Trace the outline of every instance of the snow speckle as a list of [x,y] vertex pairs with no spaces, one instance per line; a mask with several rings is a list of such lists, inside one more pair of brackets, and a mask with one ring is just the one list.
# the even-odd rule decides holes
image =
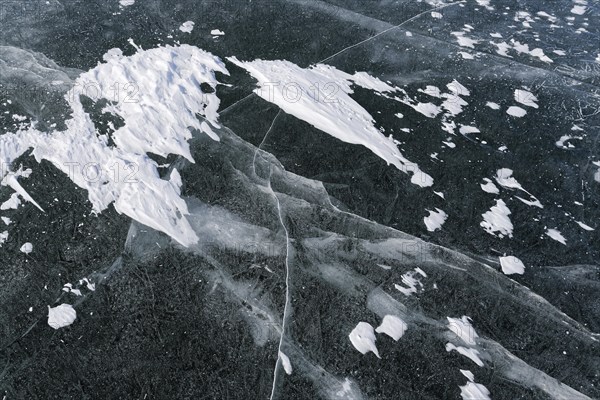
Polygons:
[[282,365],[287,375],[291,375],[293,371],[293,370],[289,357],[282,352],[280,350],[279,354],[280,360],[281,358]]
[[48,325],[55,329],[58,329],[72,324],[76,319],[76,311],[71,305],[67,304],[62,304],[58,306],[53,308],[48,305]]
[[563,244],[564,245],[566,245],[566,240],[559,230],[555,229],[547,229],[546,233],[545,234],[551,238]]
[[11,220],[10,218],[6,217],[1,217],[1,219],[5,225],[10,225],[12,221]]
[[469,53],[461,51],[457,53],[460,54],[463,59],[473,60],[475,57]]
[[586,13],[587,7],[584,5],[573,5],[575,6],[571,9],[571,13],[578,15],[582,15]]
[[431,12],[431,16],[436,19],[442,19],[443,17],[443,15],[441,13],[437,12]]
[[179,28],[179,30],[185,33],[191,33],[194,28],[195,23],[192,21],[185,21]]
[[27,242],[20,247],[20,251],[26,254],[28,254],[32,252],[33,250],[33,246],[31,243]]
[[506,111],[507,114],[515,117],[520,118],[526,115],[527,113],[523,108],[516,106],[510,106]]
[[512,256],[507,256],[503,257],[498,257],[501,265],[502,272],[507,275],[514,274],[523,274],[525,270],[525,267],[522,261],[516,257]]
[[377,333],[383,333],[389,336],[397,342],[404,334],[407,329],[407,324],[401,319],[395,316],[391,315],[385,315],[381,324],[376,330]]
[[428,231],[432,232],[436,230],[440,229],[445,222],[448,216],[442,209],[436,208],[436,211],[428,210],[429,214],[428,216],[424,217],[424,222],[426,226]]
[[375,334],[373,327],[369,324],[365,322],[359,322],[349,335],[350,340],[353,345],[360,353],[365,354],[371,351],[379,358],[381,358],[376,347],[375,343],[376,339]]
[[119,3],[122,7],[125,7],[133,5],[135,2],[135,0],[120,0]]
[[215,29],[211,30],[210,34],[214,36],[221,36],[225,35],[225,32],[218,29]]
[[496,110],[500,109],[500,105],[494,102],[488,102],[487,101],[486,106],[494,110]]

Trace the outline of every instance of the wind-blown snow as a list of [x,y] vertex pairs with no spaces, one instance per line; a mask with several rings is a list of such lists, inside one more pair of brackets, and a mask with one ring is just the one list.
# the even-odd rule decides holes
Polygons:
[[501,265],[502,272],[507,275],[514,274],[523,274],[525,270],[525,266],[521,260],[516,257],[512,256],[507,256],[503,257],[498,257]]
[[352,83],[377,92],[391,92],[397,89],[363,72],[351,75],[328,65],[319,64],[310,68],[304,69],[288,61],[271,61],[257,60],[249,62],[243,62],[234,57],[229,57],[230,61],[249,72],[258,82],[259,88],[253,91],[263,99],[277,105],[284,111],[310,124],[320,130],[338,139],[348,143],[363,145],[385,161],[406,173],[412,173],[411,183],[424,187],[433,185],[433,178],[419,169],[418,165],[406,159],[401,153],[391,137],[386,137],[374,125],[373,117],[359,104],[348,95],[354,92],[351,87]]
[[[139,52],[125,58],[118,48],[105,58],[106,62],[83,74],[77,79],[75,87],[94,87],[102,95],[113,93],[115,82],[124,85],[130,84],[135,93],[130,93],[122,100],[108,105],[103,111],[122,118],[124,125],[113,132],[114,147],[109,147],[107,137],[97,135],[96,127],[77,96],[65,96],[72,109],[72,118],[66,121],[67,130],[44,133],[31,128],[0,136],[0,161],[7,165],[31,148],[37,161],[48,160],[65,173],[80,187],[86,189],[95,212],[101,212],[113,202],[116,210],[142,223],[167,234],[186,247],[198,240],[186,217],[188,213],[186,202],[179,196],[181,180],[177,171],[173,170],[169,180],[160,179],[157,169],[157,164],[148,157],[147,152],[163,156],[174,154],[182,156],[193,162],[188,143],[194,129],[203,131],[215,140],[219,140],[209,126],[219,128],[218,115],[219,100],[215,93],[202,93],[199,83],[205,83],[215,88],[218,83],[214,72],[228,73],[223,63],[211,54],[189,45],[176,47],[167,46]],[[123,173],[116,178],[115,167]],[[198,115],[206,121],[199,122]]]

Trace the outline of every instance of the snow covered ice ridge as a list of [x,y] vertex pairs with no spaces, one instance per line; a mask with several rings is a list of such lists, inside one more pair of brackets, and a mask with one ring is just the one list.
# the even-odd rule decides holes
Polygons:
[[[37,161],[48,160],[65,173],[79,186],[87,190],[89,199],[95,212],[101,212],[113,203],[117,211],[153,228],[164,232],[186,247],[198,240],[185,217],[188,213],[186,203],[180,196],[181,179],[177,170],[173,168],[169,181],[159,178],[157,164],[147,154],[152,153],[165,157],[170,154],[180,155],[193,162],[188,143],[193,130],[201,131],[214,140],[220,140],[213,130],[220,128],[217,111],[220,102],[214,91],[218,83],[214,72],[229,74],[224,65],[216,56],[192,46],[182,45],[177,47],[167,46],[144,51],[140,49],[131,56],[124,57],[120,49],[113,49],[104,56],[105,62],[80,76],[75,83],[75,88],[93,87],[101,94],[109,94],[115,82],[140,82],[135,99],[107,103],[103,112],[122,118],[125,124],[110,134],[115,146],[110,145],[108,135],[97,135],[94,123],[86,112],[79,96],[68,93],[65,97],[72,109],[72,118],[66,121],[67,130],[63,131],[42,132],[33,127],[0,136],[1,163],[7,165],[30,149]],[[115,179],[115,166],[122,171],[135,171],[134,180],[123,176]],[[213,88],[213,93],[203,93],[200,86],[203,82]],[[18,192],[27,199],[26,193]]]

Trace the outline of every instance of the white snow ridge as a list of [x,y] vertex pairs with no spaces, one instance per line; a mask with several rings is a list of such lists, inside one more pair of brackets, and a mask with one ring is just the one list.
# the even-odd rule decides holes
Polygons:
[[[170,154],[180,155],[193,162],[187,141],[192,137],[191,130],[198,130],[218,141],[218,137],[211,129],[220,127],[217,121],[219,100],[215,93],[202,93],[199,84],[204,82],[214,88],[218,85],[214,72],[229,73],[218,57],[190,45],[175,47],[167,46],[136,53],[125,58],[119,49],[112,49],[104,58],[106,62],[81,75],[75,83],[75,88],[94,86],[99,94],[98,101],[104,95],[114,93],[114,83],[135,85],[135,94],[119,99],[107,98],[112,101],[103,111],[121,117],[125,124],[114,131],[112,136],[115,146],[110,148],[106,135],[98,136],[93,122],[86,112],[78,96],[68,95],[64,96],[72,108],[72,118],[66,121],[67,130],[63,131],[41,132],[32,127],[0,136],[0,161],[7,165],[31,148],[37,161],[48,160],[65,173],[80,187],[86,189],[94,211],[101,212],[113,203],[116,210],[144,224],[167,234],[185,247],[199,240],[186,218],[188,211],[186,203],[180,196],[181,179],[177,170],[173,170],[169,180],[160,179],[156,163],[146,155],[152,153],[165,157]],[[71,166],[78,166],[94,165],[94,179],[88,179],[89,171]],[[130,171],[115,179],[115,165],[122,171]],[[136,172],[132,179],[126,179],[132,170]],[[199,122],[198,115],[205,120]]]

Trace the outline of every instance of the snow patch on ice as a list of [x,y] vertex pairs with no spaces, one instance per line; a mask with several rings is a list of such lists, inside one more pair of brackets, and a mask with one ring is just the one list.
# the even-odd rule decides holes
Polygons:
[[480,185],[483,191],[489,193],[494,194],[498,194],[499,190],[497,186],[488,178],[484,178],[485,183]]
[[194,28],[195,23],[192,21],[185,21],[179,28],[179,30],[185,33],[191,33]]
[[[306,69],[284,60],[269,61],[259,60],[243,62],[234,57],[229,57],[230,61],[249,72],[258,82],[259,88],[254,91],[260,97],[278,106],[284,111],[347,143],[363,145],[388,163],[393,165],[403,172],[412,174],[411,182],[422,187],[430,186],[434,183],[431,177],[419,169],[418,165],[406,159],[401,153],[391,137],[386,137],[374,125],[373,117],[359,104],[348,95],[354,92],[351,87],[352,83],[377,92],[395,92],[400,90],[364,73],[349,74],[329,65],[319,64]],[[314,87],[324,88],[333,87],[334,93],[315,93]]]
[[503,200],[497,198],[496,205],[491,207],[491,209],[482,215],[484,219],[480,224],[488,233],[501,238],[505,236],[512,237],[513,225],[509,217],[508,217],[511,213]]
[[279,355],[279,356],[281,360],[283,368],[287,375],[291,375],[293,371],[293,370],[289,357],[282,352],[280,350]]
[[[37,161],[48,160],[70,177],[79,186],[87,190],[94,212],[100,213],[113,202],[116,210],[142,223],[167,234],[184,246],[197,242],[197,236],[185,217],[188,213],[186,202],[181,198],[177,180],[161,180],[156,165],[146,154],[153,153],[165,157],[170,154],[180,155],[193,162],[187,141],[192,137],[191,129],[203,131],[213,139],[218,140],[213,131],[207,131],[199,120],[198,116],[219,129],[217,110],[220,102],[215,93],[203,93],[198,84],[205,83],[215,89],[218,83],[215,76],[215,71],[227,74],[224,64],[216,57],[193,46],[183,45],[178,47],[167,46],[145,51],[141,50],[129,57],[120,57],[113,51],[106,61],[80,76],[75,83],[76,87],[94,86],[101,94],[112,93],[115,82],[144,82],[136,86],[135,101],[118,101],[107,105],[103,112],[122,117],[125,125],[113,132],[114,147],[109,146],[107,137],[97,135],[96,127],[77,96],[65,95],[72,109],[72,118],[66,121],[67,130],[44,133],[32,128],[0,136],[0,161],[7,165],[31,148]],[[115,165],[122,171],[136,170],[135,179],[113,179]],[[82,166],[94,165],[98,176],[90,180]],[[2,207],[18,205],[18,198],[12,197],[12,202]],[[81,168],[72,168],[73,164]]]
[[67,304],[62,304],[58,306],[53,308],[48,305],[48,325],[55,329],[58,329],[67,326],[71,325],[76,319],[76,311],[71,305]]
[[447,317],[449,324],[448,322],[447,328],[451,331],[465,343],[470,346],[476,345],[475,339],[479,337],[472,325],[469,317],[465,316],[459,318],[455,318]]
[[566,239],[559,230],[555,229],[547,229],[547,230],[545,234],[551,238],[563,244],[564,245],[566,245]]
[[523,108],[516,106],[510,106],[507,110],[506,112],[507,114],[515,117],[520,118],[526,115],[527,113]]
[[436,208],[436,211],[428,210],[429,214],[428,216],[424,217],[424,222],[426,226],[428,231],[432,232],[436,230],[440,229],[445,222],[448,216],[442,209]]
[[457,351],[460,354],[470,359],[478,365],[478,366],[483,367],[484,365],[483,361],[480,359],[479,354],[480,354],[478,350],[461,346],[456,346],[451,343],[446,343],[446,351],[449,352],[453,350]]
[[376,330],[377,333],[383,333],[389,336],[397,342],[404,334],[407,329],[407,324],[401,319],[393,315],[385,315],[380,326]]
[[365,322],[359,322],[349,335],[350,340],[353,345],[360,353],[365,354],[369,352],[373,352],[378,358],[381,358],[375,344],[376,339],[373,327],[369,324]]
[[33,246],[30,242],[26,242],[20,247],[20,251],[26,254],[28,254],[32,252],[33,250]]
[[525,266],[521,260],[516,257],[512,256],[507,256],[503,257],[498,257],[501,265],[502,272],[507,275],[514,274],[523,274],[525,270]]

